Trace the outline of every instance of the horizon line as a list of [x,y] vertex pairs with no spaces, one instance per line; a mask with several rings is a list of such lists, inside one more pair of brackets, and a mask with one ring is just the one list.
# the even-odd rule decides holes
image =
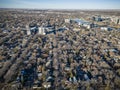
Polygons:
[[71,9],[73,8],[68,9],[62,8],[64,9],[58,8],[4,8],[0,7],[0,9],[19,9],[17,10],[22,9],[37,10],[120,10],[120,9],[99,9],[101,8],[97,9],[88,9],[86,8],[87,9],[82,8],[84,9],[80,8],[82,9]]

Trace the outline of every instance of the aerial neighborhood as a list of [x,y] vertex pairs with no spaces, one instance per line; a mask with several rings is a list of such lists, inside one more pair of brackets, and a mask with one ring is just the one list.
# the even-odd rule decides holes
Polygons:
[[74,11],[70,10],[50,10],[18,9],[1,9],[0,12],[0,90],[120,90],[120,15],[120,11],[97,11],[78,10]]

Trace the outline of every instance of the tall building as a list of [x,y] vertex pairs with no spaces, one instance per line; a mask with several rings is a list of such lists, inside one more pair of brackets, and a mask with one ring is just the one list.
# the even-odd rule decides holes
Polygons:
[[120,19],[118,19],[117,24],[120,24]]
[[65,23],[70,23],[70,19],[65,19]]
[[38,27],[38,34],[46,35],[44,34],[46,34],[45,29],[44,27]]
[[116,17],[112,17],[111,20],[113,22],[116,24],[120,24],[120,18]]
[[28,25],[26,25],[27,35],[31,35],[31,33],[30,29]]

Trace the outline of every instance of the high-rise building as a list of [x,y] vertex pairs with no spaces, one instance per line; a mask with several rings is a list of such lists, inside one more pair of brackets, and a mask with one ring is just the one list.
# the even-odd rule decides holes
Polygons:
[[38,27],[38,34],[46,35],[44,34],[46,34],[45,29],[44,27]]
[[30,29],[28,25],[26,25],[27,35],[31,35],[31,33]]
[[65,23],[70,23],[70,19],[65,19]]
[[120,18],[116,17],[112,17],[114,18],[110,18],[112,19],[110,20],[116,24],[120,24]]

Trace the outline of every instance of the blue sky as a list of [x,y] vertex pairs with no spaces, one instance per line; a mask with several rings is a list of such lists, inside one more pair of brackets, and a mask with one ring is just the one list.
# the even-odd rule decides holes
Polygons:
[[0,0],[0,8],[25,8],[40,9],[120,9],[120,0]]

